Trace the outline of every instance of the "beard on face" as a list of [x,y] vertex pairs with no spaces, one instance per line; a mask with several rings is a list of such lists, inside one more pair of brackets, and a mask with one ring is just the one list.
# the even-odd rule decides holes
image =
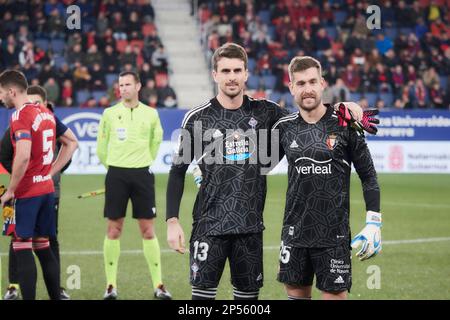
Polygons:
[[9,109],[14,108],[15,106],[13,102],[9,97],[5,97],[2,101],[2,102],[8,110]]
[[[301,95],[299,100],[296,101],[300,108],[304,109],[302,110],[310,111],[315,109],[319,106],[321,102],[316,93],[309,93]],[[307,104],[303,101],[307,99],[314,99],[314,103],[312,104]]]

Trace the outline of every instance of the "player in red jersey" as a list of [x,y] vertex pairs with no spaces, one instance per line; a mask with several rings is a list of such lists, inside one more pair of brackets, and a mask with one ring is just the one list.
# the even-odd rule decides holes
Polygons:
[[9,202],[14,200],[16,225],[13,247],[17,259],[19,284],[21,288],[23,299],[35,299],[37,273],[33,250],[40,261],[47,290],[50,298],[56,300],[60,298],[60,279],[58,263],[49,246],[49,237],[55,235],[56,224],[54,206],[54,188],[51,176],[62,169],[72,155],[69,149],[62,149],[56,161],[52,164],[56,137],[54,115],[43,105],[29,102],[26,91],[28,86],[25,76],[20,72],[12,70],[6,70],[0,76],[0,99],[7,108],[16,108],[10,120],[11,138],[14,149],[14,158],[10,183],[7,191],[1,198],[2,207]]

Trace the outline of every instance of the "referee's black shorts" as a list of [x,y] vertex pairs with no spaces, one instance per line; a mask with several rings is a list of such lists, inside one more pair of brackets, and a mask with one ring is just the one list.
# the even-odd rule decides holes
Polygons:
[[151,172],[148,167],[142,168],[124,168],[109,166],[106,176],[105,183],[105,196],[104,217],[111,219],[117,219],[125,217],[127,208],[128,200],[131,199],[133,212],[133,218],[138,219],[151,219],[156,217],[155,192],[154,186],[155,182],[154,176]]

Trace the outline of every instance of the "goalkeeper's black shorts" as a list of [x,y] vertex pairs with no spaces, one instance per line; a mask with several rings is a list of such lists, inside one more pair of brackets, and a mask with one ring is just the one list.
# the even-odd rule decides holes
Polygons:
[[316,276],[316,286],[319,290],[327,292],[333,292],[350,291],[352,283],[351,270],[351,251],[349,245],[345,244],[340,246],[328,248],[310,248],[288,247],[282,247],[280,254],[280,266],[277,281],[294,286],[312,286],[314,275]]
[[254,233],[252,234],[244,234],[213,236],[205,236],[197,237],[193,233],[190,243],[190,281],[192,286],[203,288],[216,288],[218,285],[223,272],[226,261],[229,260],[231,276],[231,282],[234,287],[239,290],[248,292],[253,291],[257,292],[263,285],[263,246],[262,233]]
[[111,219],[117,219],[125,217],[129,199],[131,199],[133,215],[134,219],[151,219],[156,217],[155,192],[154,186],[155,182],[155,178],[148,167],[144,168],[122,168],[109,166],[105,181],[105,196],[104,217]]

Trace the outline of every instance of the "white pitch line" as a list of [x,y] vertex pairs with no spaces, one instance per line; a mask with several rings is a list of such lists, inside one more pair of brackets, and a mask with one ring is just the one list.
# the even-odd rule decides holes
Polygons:
[[[450,208],[450,204],[423,203],[405,202],[399,202],[381,201],[381,205],[396,206],[409,207],[430,208],[440,208],[445,209]],[[365,202],[361,200],[352,200],[351,203],[365,204]]]
[[[436,238],[422,238],[416,239],[394,240],[387,240],[382,242],[383,245],[390,245],[407,244],[420,243],[439,242],[450,241],[450,237],[438,237]],[[103,251],[93,251],[88,250],[86,251],[63,251],[59,254],[64,255],[103,255]],[[121,254],[141,254],[144,252],[141,250],[121,250]],[[279,250],[279,246],[264,246],[263,250]],[[175,250],[165,249],[161,249],[161,253],[173,253]],[[7,253],[0,253],[0,256],[7,256]]]

